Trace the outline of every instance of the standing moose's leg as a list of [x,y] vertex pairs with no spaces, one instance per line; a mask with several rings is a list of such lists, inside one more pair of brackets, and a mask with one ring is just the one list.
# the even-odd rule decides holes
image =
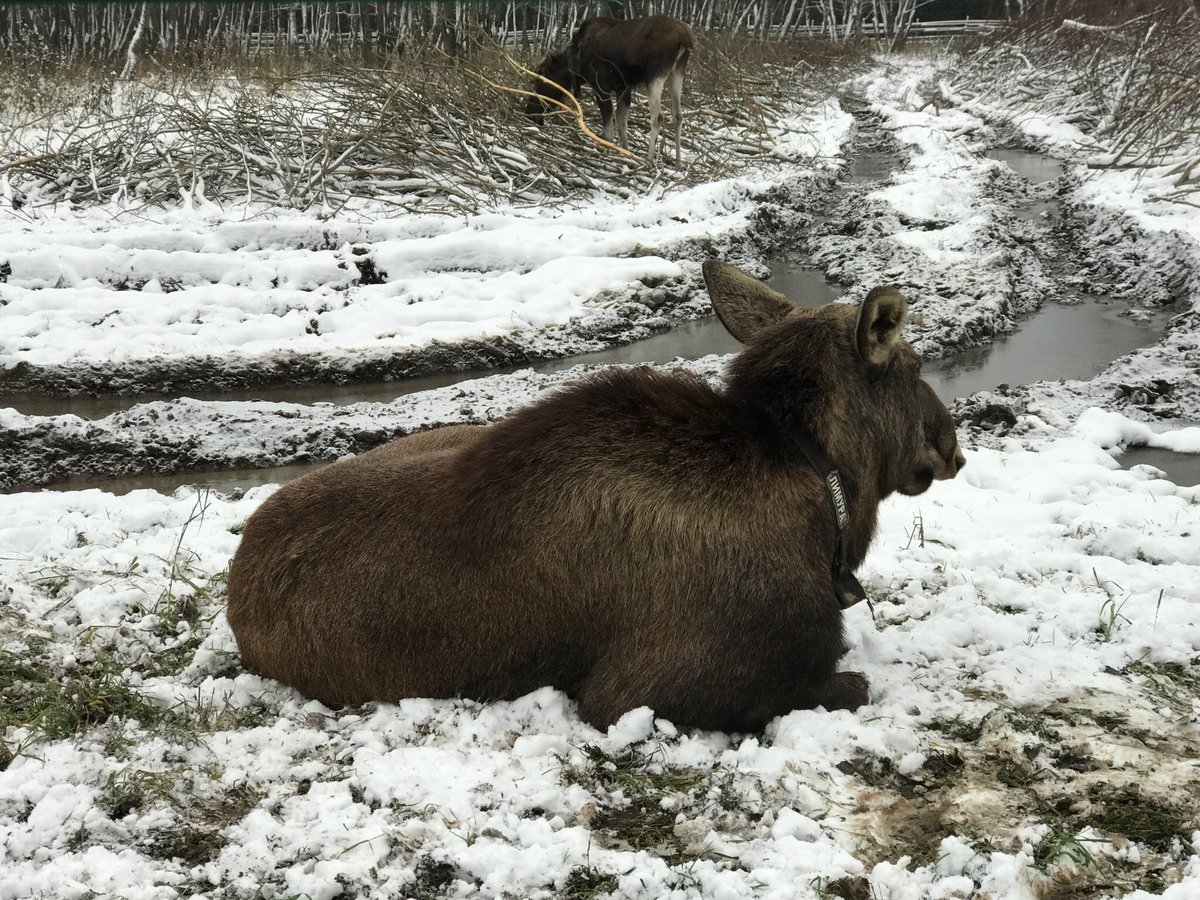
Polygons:
[[680,161],[680,149],[682,122],[682,94],[685,62],[679,61],[671,71],[669,77],[669,87],[675,133],[675,160],[678,165]]
[[666,80],[665,76],[652,79],[647,85],[650,121],[650,129],[649,146],[647,156],[648,162],[653,163],[656,155],[658,138],[661,125],[662,113],[662,94]]
[[627,148],[628,144],[627,131],[629,114],[632,97],[632,88],[627,88],[619,95],[616,106],[616,124],[620,145]]
[[601,93],[596,91],[597,103],[601,113],[603,128],[604,139],[612,143],[614,139],[613,126],[613,105],[611,95]]

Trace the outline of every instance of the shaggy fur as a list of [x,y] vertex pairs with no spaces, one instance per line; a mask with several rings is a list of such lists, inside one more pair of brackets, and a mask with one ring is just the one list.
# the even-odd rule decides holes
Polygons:
[[810,310],[781,307],[762,284],[759,306],[744,288],[727,308],[721,286],[736,269],[712,261],[704,267],[714,304],[731,330],[747,339],[722,391],[693,376],[650,369],[611,369],[556,391],[489,427],[464,426],[415,435],[304,476],[273,494],[249,520],[230,571],[228,617],[247,665],[332,705],[423,696],[503,699],[550,684],[578,698],[583,716],[602,728],[642,704],[682,725],[753,731],[796,707],[856,708],[868,700],[862,675],[834,671],[846,648],[830,572],[837,530],[820,481],[794,446],[793,428],[805,424],[843,475],[851,512],[849,563],[857,567],[872,540],[879,501],[894,491],[919,494],[937,477],[952,477],[963,464],[949,413],[919,377],[919,358],[899,336],[903,300],[891,288],[876,293],[860,308],[838,303]]

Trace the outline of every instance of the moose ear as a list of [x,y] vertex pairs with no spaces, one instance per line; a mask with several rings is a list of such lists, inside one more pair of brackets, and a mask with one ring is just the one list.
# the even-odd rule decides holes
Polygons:
[[712,258],[702,265],[703,276],[714,308],[722,323],[735,338],[744,343],[762,328],[780,321],[797,308],[788,298],[732,265]]
[[877,286],[870,291],[859,309],[856,330],[856,345],[859,357],[867,364],[871,378],[877,377],[886,370],[896,349],[905,322],[907,302],[894,286]]

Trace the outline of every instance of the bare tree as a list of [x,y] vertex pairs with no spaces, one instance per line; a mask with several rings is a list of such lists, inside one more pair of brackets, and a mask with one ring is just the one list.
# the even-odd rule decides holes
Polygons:
[[[198,0],[172,0],[153,4],[116,0],[102,4],[24,3],[0,5],[0,48],[41,47],[74,59],[114,57],[127,53],[134,28],[146,45],[165,51],[191,46],[224,47],[246,53],[268,51],[281,45],[314,49],[353,48],[382,53],[395,52],[412,40],[435,39],[447,53],[461,52],[468,35],[481,32],[533,53],[564,42],[584,18],[596,15],[627,17],[665,11],[701,29],[736,29],[764,38],[789,36],[804,28],[843,42],[859,34],[881,34],[894,41],[903,39],[924,0],[526,0],[429,0],[420,3],[409,0],[310,0],[302,3],[267,0],[202,2]],[[1027,0],[1016,0],[1022,11]]]
[[120,76],[123,80],[131,77],[137,65],[139,46],[145,32],[146,16],[146,6],[143,1],[140,9],[137,26],[129,42],[125,65]]

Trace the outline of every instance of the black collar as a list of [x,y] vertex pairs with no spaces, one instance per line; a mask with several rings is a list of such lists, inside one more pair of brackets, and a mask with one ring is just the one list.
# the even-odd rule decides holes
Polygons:
[[835,596],[843,609],[849,608],[867,597],[865,589],[850,570],[847,560],[849,541],[848,529],[849,523],[848,504],[840,475],[806,426],[797,424],[791,429],[797,444],[811,466],[822,479],[828,499],[836,520],[837,536],[832,571]]

